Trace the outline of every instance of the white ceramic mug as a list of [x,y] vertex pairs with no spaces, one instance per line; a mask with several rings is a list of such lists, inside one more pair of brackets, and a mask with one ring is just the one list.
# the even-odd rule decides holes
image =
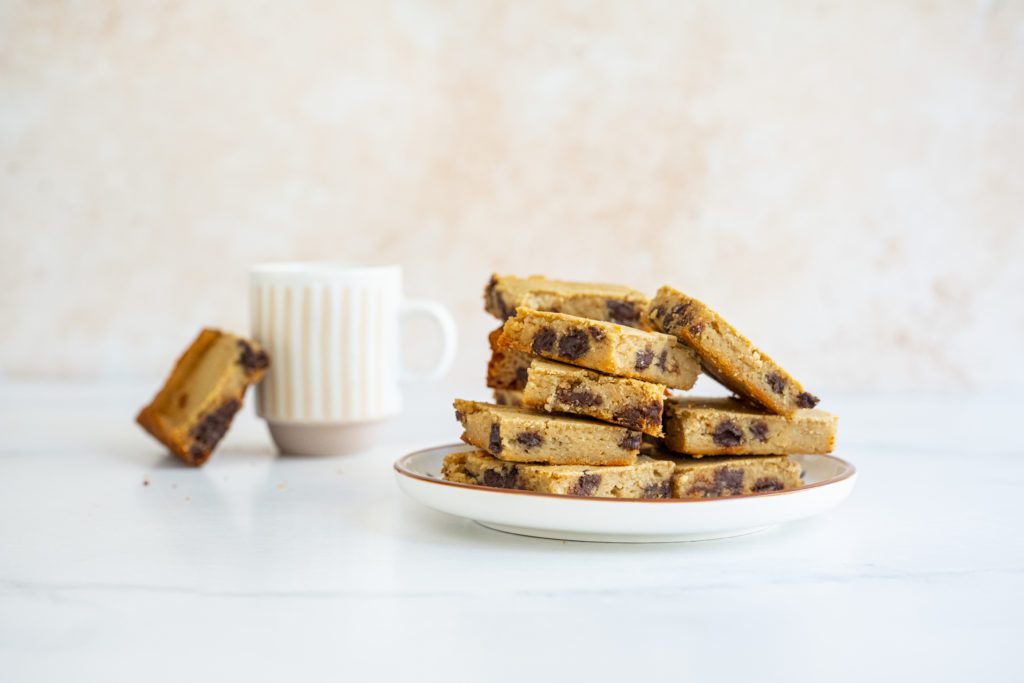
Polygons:
[[[267,421],[273,438],[282,453],[325,454],[348,452],[363,447],[373,435],[366,427],[401,411],[400,381],[407,379],[435,379],[447,371],[454,360],[456,345],[455,323],[447,309],[435,302],[402,299],[402,272],[400,266],[357,266],[328,262],[264,264],[250,270],[251,335],[270,353],[271,365],[257,392],[257,414]],[[411,313],[427,314],[437,322],[442,335],[443,349],[433,370],[417,376],[404,371],[400,361],[401,317]]]

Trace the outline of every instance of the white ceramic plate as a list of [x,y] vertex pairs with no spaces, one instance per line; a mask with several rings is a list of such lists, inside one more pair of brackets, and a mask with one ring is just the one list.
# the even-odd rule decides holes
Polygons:
[[794,491],[771,492],[719,499],[683,500],[679,499],[635,500],[554,495],[449,482],[441,479],[441,467],[444,456],[456,450],[473,450],[467,446],[453,444],[414,452],[399,459],[394,466],[399,487],[417,501],[435,510],[471,519],[489,528],[516,534],[566,540],[617,542],[659,542],[703,540],[741,535],[779,524],[817,515],[840,504],[852,491],[856,477],[855,467],[834,456],[812,455],[791,455],[804,469],[805,486]]

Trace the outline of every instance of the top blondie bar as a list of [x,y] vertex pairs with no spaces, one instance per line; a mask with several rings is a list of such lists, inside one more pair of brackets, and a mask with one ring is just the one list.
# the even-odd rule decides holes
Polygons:
[[485,310],[498,319],[505,320],[514,315],[517,308],[522,307],[540,311],[562,313],[569,315],[650,330],[645,311],[649,302],[648,297],[638,290],[614,284],[575,282],[549,279],[542,276],[521,277],[494,274],[484,291]]

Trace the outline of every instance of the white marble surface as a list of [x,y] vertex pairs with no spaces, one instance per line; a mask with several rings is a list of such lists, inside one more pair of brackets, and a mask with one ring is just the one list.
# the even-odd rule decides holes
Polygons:
[[422,508],[403,498],[392,480],[391,462],[410,449],[455,439],[447,397],[423,394],[425,406],[391,428],[387,443],[363,455],[318,459],[274,457],[262,426],[247,409],[212,462],[199,471],[179,466],[131,424],[152,386],[5,383],[0,386],[0,679],[6,681],[65,680],[485,680],[670,678],[674,680],[1021,680],[1012,656],[1024,633],[1024,543],[1016,526],[1024,519],[1024,453],[1018,445],[1020,399],[1011,395],[947,397],[933,395],[829,396],[828,406],[842,415],[839,453],[859,466],[861,477],[851,500],[829,515],[744,538],[700,543],[637,546],[568,543],[504,535]]

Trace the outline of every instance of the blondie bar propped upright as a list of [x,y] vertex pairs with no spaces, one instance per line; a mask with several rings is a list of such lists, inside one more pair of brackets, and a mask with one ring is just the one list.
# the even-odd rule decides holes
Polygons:
[[815,408],[820,399],[806,391],[794,378],[717,313],[701,302],[669,286],[664,286],[658,292],[647,313],[654,328],[664,333],[675,336],[698,354],[705,371],[725,386],[743,397],[753,401],[778,414],[791,416],[799,409]]
[[137,423],[167,447],[184,462],[196,466],[203,465],[229,428],[237,411],[241,408],[244,394],[249,385],[260,382],[270,362],[269,357],[256,342],[213,329],[204,329],[178,361],[160,392],[137,416]]

